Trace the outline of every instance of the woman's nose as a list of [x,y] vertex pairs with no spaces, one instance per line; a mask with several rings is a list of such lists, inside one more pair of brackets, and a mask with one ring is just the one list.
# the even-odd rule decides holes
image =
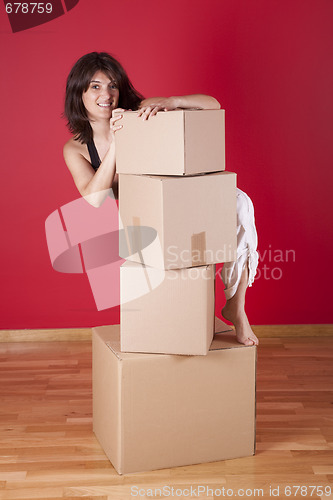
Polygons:
[[112,89],[106,88],[105,88],[101,90],[101,93],[103,97],[105,97],[110,98],[108,97],[112,96]]

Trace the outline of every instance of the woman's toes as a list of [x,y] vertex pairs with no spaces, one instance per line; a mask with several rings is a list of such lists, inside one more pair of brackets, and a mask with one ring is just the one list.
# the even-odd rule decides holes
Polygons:
[[247,338],[244,342],[244,345],[254,345],[255,343],[253,339],[248,338],[248,340]]

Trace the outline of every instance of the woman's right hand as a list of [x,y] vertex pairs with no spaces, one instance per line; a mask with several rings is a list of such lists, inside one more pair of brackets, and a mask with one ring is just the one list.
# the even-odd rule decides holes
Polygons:
[[125,110],[121,108],[117,108],[112,111],[112,116],[110,120],[110,128],[112,136],[112,140],[113,140],[115,136],[115,132],[123,127],[123,125],[121,125],[117,124],[117,121],[121,119],[123,116],[122,114]]

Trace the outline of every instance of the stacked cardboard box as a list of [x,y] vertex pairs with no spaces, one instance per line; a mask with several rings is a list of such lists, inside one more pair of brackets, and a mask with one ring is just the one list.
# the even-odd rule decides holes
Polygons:
[[[121,269],[121,351],[207,355],[214,333],[214,317],[215,263],[236,260],[236,174],[225,171],[224,110],[178,110],[159,114],[145,121],[140,120],[135,112],[124,113],[123,128],[116,134],[117,168],[119,176],[119,209],[121,222],[127,235],[127,246],[120,248],[120,256],[128,261]],[[163,269],[165,279],[159,287],[152,289],[149,276]],[[136,300],[129,300],[133,287],[138,288],[142,282],[142,294]]]
[[207,356],[182,356],[155,354],[123,353],[120,348],[119,325],[93,328],[93,420],[94,432],[109,459],[119,474],[123,474],[249,456],[255,453],[255,382],[256,346],[246,347],[238,343],[232,334],[216,334]]
[[127,237],[121,240],[120,256],[126,259],[120,270],[121,302],[121,327],[101,327],[93,329],[93,373],[94,431],[108,456],[119,473],[124,473],[238,457],[254,453],[255,419],[255,370],[256,348],[242,346],[232,338],[214,336],[215,263],[236,260],[236,174],[225,171],[224,136],[224,110],[178,110],[159,114],[146,121],[139,120],[135,112],[125,112],[122,120],[123,128],[116,133],[117,169],[119,176],[119,202],[120,226]]

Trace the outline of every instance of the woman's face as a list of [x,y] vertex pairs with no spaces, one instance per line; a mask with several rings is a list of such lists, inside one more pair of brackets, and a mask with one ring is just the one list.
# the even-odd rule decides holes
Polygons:
[[89,84],[87,91],[83,92],[82,99],[88,115],[89,120],[94,120],[104,118],[110,119],[112,115],[112,110],[118,108],[119,94],[118,87],[116,81],[112,79],[101,71],[97,71],[93,76]]

